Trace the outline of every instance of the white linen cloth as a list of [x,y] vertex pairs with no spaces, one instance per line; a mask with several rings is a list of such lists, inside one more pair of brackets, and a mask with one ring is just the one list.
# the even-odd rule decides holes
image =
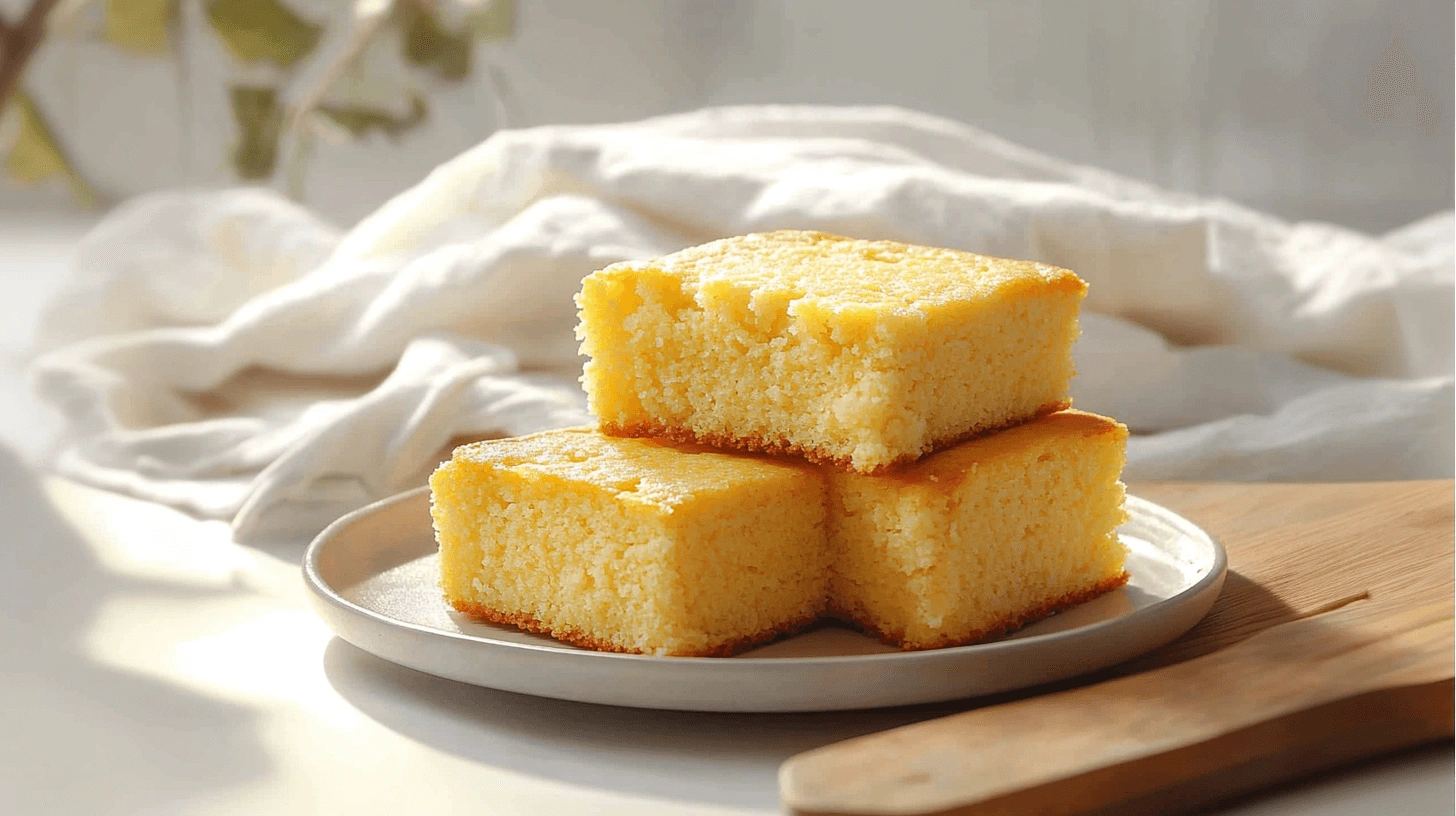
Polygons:
[[38,393],[67,419],[53,465],[68,477],[232,521],[238,537],[310,533],[347,510],[419,483],[453,438],[525,432],[588,421],[579,387],[573,295],[583,275],[618,260],[657,255],[718,237],[777,228],[814,229],[1040,260],[1074,269],[1089,282],[1073,395],[1078,407],[1118,417],[1133,429],[1126,479],[1349,480],[1451,476],[1453,465],[1453,216],[1449,211],[1380,237],[1322,224],[1289,224],[1224,201],[1178,195],[1030,152],[961,124],[891,108],[754,107],[715,109],[627,124],[504,131],[442,166],[345,233],[264,191],[177,192],[144,196],[117,209],[83,242],[69,286],[43,318],[32,378]]

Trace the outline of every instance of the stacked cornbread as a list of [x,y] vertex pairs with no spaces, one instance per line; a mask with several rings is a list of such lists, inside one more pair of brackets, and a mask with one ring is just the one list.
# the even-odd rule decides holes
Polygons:
[[463,613],[544,633],[589,648],[654,654],[725,655],[828,616],[842,618],[904,649],[924,649],[975,642],[1108,591],[1126,581],[1116,528],[1125,519],[1120,481],[1127,430],[1113,420],[1068,409],[1072,346],[1085,283],[1067,270],[952,251],[802,232],[775,232],[718,241],[651,261],[617,264],[587,277],[579,297],[587,395],[601,426],[463,446],[430,479],[445,598]]

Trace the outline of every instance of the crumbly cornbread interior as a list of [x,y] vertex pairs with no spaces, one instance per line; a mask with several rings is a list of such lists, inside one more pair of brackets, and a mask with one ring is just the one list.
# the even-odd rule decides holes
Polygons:
[[579,297],[581,350],[590,357],[582,375],[591,408],[609,434],[663,436],[753,450],[794,453],[861,472],[875,472],[960,439],[1066,407],[1078,311],[1086,286],[1074,273],[1046,265],[892,242],[853,240],[821,233],[786,231],[725,239],[651,261],[616,264],[586,277]]
[[808,464],[729,454],[647,440],[611,438],[590,429],[571,429],[463,446],[431,478],[433,520],[440,549],[442,585],[447,599],[458,609],[476,617],[538,631],[588,648],[652,654],[722,655],[810,623],[821,615],[827,593],[823,481]]
[[1008,630],[1122,585],[1126,551],[1115,531],[1125,520],[1124,488],[1119,479],[1125,456],[1126,428],[1111,419],[1077,411],[1066,411],[941,451],[917,463],[876,478],[830,470],[830,537],[833,545],[831,609],[903,648],[925,649],[971,642]]
[[588,648],[656,654],[729,654],[829,615],[845,618],[901,648],[922,649],[974,642],[1108,591],[1122,584],[1125,552],[1114,531],[1125,518],[1120,481],[1127,429],[1111,419],[1069,410],[932,454],[919,462],[876,477],[650,440],[612,438],[584,428],[463,446],[430,480],[445,597],[458,609],[478,618],[539,631]]

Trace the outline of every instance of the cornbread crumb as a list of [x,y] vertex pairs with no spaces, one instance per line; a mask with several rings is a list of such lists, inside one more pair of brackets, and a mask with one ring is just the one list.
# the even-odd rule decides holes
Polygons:
[[821,616],[827,592],[823,480],[809,465],[672,445],[653,440],[616,439],[583,427],[463,446],[431,476],[432,515],[440,552],[442,589],[457,610],[481,619],[511,624],[593,649],[650,654],[723,655],[806,625]]
[[581,379],[604,432],[620,435],[651,435],[773,453],[791,453],[859,472],[875,473],[965,438],[1067,407],[1078,309],[1087,287],[1074,273],[1056,267],[884,241],[863,241],[810,232],[784,231],[725,239],[651,261],[619,263],[586,277],[579,297],[581,350],[590,357]]
[[875,478],[830,470],[831,612],[904,649],[925,649],[970,643],[1013,629],[1123,585],[1126,552],[1115,531],[1128,518],[1123,508],[1124,488],[1119,478],[1125,460],[1126,428],[1111,419],[1077,411],[1064,411],[935,453],[914,464]]

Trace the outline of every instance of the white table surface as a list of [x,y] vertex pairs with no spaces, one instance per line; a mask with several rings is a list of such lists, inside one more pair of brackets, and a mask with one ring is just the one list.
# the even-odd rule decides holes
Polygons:
[[[305,541],[255,547],[233,543],[227,525],[40,475],[28,462],[40,459],[57,422],[27,398],[20,371],[39,307],[63,276],[69,248],[86,224],[83,220],[0,215],[0,578],[0,814],[423,813],[755,814],[776,812],[776,768],[796,751],[953,711],[965,705],[815,715],[710,715],[626,710],[546,700],[467,686],[394,666],[334,638],[307,607],[298,567]],[[1221,812],[1242,816],[1454,813],[1453,748],[1446,744],[1411,750],[1242,800]]]

